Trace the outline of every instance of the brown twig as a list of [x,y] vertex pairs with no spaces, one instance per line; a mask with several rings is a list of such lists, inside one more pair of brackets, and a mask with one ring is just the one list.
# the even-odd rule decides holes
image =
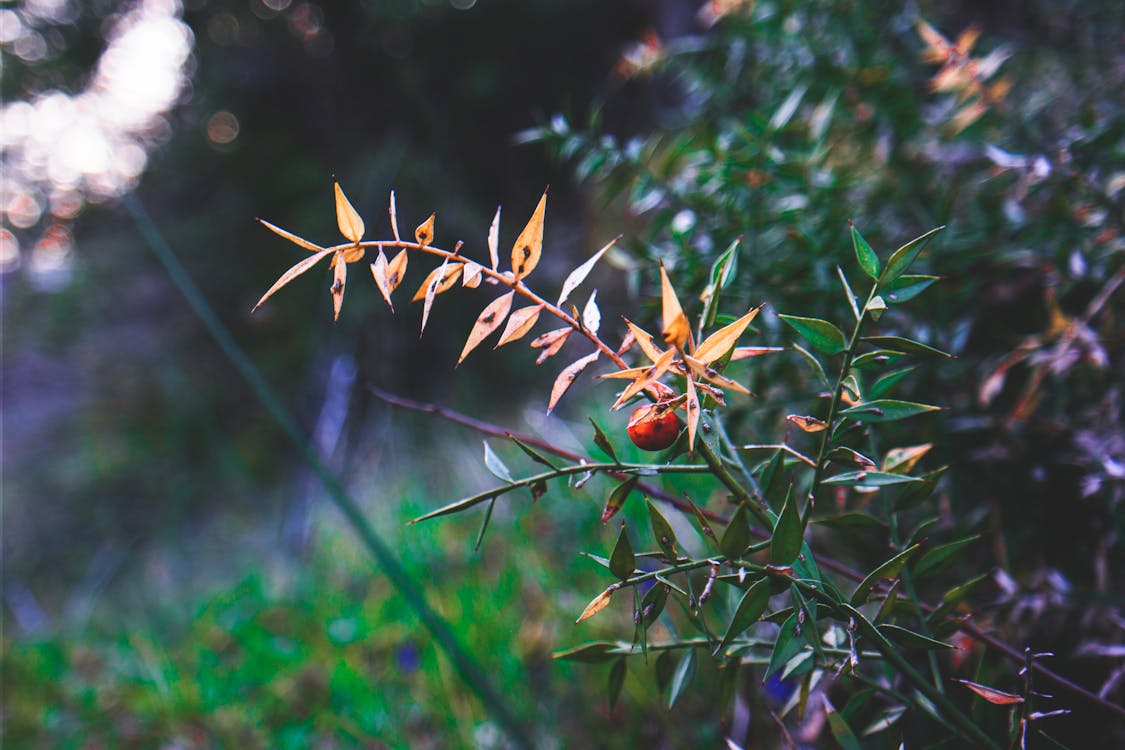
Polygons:
[[[391,405],[434,415],[497,438],[513,438],[568,460],[582,461],[582,456],[534,436],[512,432],[496,425],[478,420],[451,409],[434,404],[415,401],[388,392],[369,383],[365,386],[370,393]],[[1038,662],[1033,660],[1031,669],[1086,700],[1099,706],[1125,719],[1125,707],[1120,706],[1084,688]],[[1012,661],[1022,665],[1026,659],[1024,653],[962,618],[957,623],[960,631],[991,647]],[[686,513],[694,513],[690,504],[664,490],[645,483],[638,483],[637,488],[651,497],[667,503]],[[827,556],[817,556],[817,562],[825,568],[856,582],[862,581],[866,576],[846,564]],[[710,520],[724,525],[730,520],[724,515],[704,509],[699,509]],[[771,532],[751,526],[752,534],[761,539],[769,538]],[[934,611],[934,606],[923,603],[922,609],[926,614]]]

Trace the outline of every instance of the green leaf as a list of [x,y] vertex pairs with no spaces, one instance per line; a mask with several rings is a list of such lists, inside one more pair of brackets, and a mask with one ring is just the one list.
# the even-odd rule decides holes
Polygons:
[[883,710],[862,733],[862,736],[867,737],[885,730],[896,724],[906,711],[907,707],[903,705],[896,705]]
[[865,353],[857,356],[853,360],[851,364],[852,369],[861,371],[894,363],[903,356],[901,353],[884,349]]
[[614,576],[625,581],[635,570],[635,556],[627,534],[624,521],[620,528],[619,536],[610,556],[610,569]]
[[778,449],[762,471],[760,479],[760,488],[767,503],[775,500],[782,499],[780,495],[782,488],[787,486],[784,479],[784,457],[782,451]]
[[837,515],[813,520],[814,523],[835,529],[846,530],[884,530],[888,527],[886,523],[868,514],[859,512],[847,512]]
[[952,358],[951,354],[907,338],[895,336],[873,336],[869,337],[862,337],[861,341],[884,349],[903,353],[945,357]]
[[941,226],[931,230],[905,244],[892,254],[879,277],[878,282],[881,287],[887,286],[906,272],[916,259],[921,251],[932,237],[945,227]]
[[479,550],[490,522],[496,500],[494,497],[489,503],[486,510],[485,515],[474,546],[474,552],[480,551]]
[[626,658],[622,656],[617,659],[612,666],[608,678],[608,691],[609,705],[611,709],[615,707],[623,687],[627,671],[627,665]]
[[810,352],[794,342],[793,348],[803,355],[810,363],[821,382],[827,387],[830,384],[828,378],[823,366],[817,358]]
[[916,578],[921,578],[930,573],[937,572],[950,562],[952,557],[963,548],[980,538],[979,534],[965,538],[934,548],[923,555],[912,569]]
[[733,640],[758,620],[764,612],[770,597],[770,579],[762,578],[747,589],[736,608],[722,641],[715,651],[716,655],[729,646]]
[[936,622],[950,612],[959,604],[964,601],[976,586],[985,580],[990,579],[993,574],[986,572],[948,590],[942,597],[942,603],[926,618],[931,622]]
[[879,278],[880,264],[877,255],[853,224],[850,225],[855,254],[860,266],[863,270],[873,281]]
[[737,560],[750,544],[750,534],[747,508],[744,504],[740,504],[724,531],[719,543],[719,552],[730,560]]
[[929,498],[936,488],[939,479],[950,467],[944,466],[921,475],[922,482],[905,486],[894,502],[894,507],[896,511],[908,510],[916,507]]
[[612,490],[604,508],[601,521],[604,524],[620,510],[629,495],[635,487],[639,480],[638,475],[631,475]]
[[771,560],[775,565],[788,566],[795,560],[802,546],[803,539],[802,535],[803,527],[797,501],[793,499],[792,485],[790,485],[782,510],[775,525],[771,539]]
[[694,676],[696,661],[695,648],[689,648],[685,652],[677,666],[675,673],[673,674],[668,702],[668,707],[672,708]]
[[689,496],[687,500],[700,525],[702,534],[713,543],[717,544],[718,541],[716,535],[707,518],[699,507],[693,502]]
[[868,398],[873,399],[877,399],[883,396],[906,378],[910,374],[917,368],[911,367],[906,367],[885,374],[877,379],[869,388],[867,394]]
[[903,275],[884,288],[884,296],[892,303],[900,303],[908,301],[919,295],[941,277],[926,275]]
[[831,733],[843,750],[863,750],[862,746],[852,730],[840,713],[831,708],[825,699],[826,713]]
[[884,422],[895,421],[930,412],[939,411],[943,407],[890,399],[876,399],[842,410],[840,414],[860,422]]
[[887,305],[883,297],[877,295],[870,300],[865,306],[864,310],[870,313],[873,320],[878,321],[887,308]]
[[658,692],[663,693],[669,684],[672,678],[674,670],[671,651],[666,650],[660,652],[655,661],[654,666],[654,675],[656,680]]
[[650,587],[642,601],[640,608],[643,618],[641,624],[646,627],[654,622],[664,610],[668,599],[669,589],[667,585],[658,583]]
[[457,513],[504,494],[512,490],[511,486],[496,487],[469,497],[455,501],[408,522],[412,525],[441,516]]
[[506,482],[511,483],[515,481],[506,465],[493,451],[487,441],[482,441],[484,446],[484,457],[485,465],[492,474],[498,478]]
[[924,481],[919,478],[905,475],[875,471],[867,471],[861,470],[838,474],[823,480],[820,484],[836,486],[850,486],[879,487]]
[[590,663],[604,662],[614,658],[613,650],[625,645],[619,642],[603,641],[596,641],[587,643],[553,654],[552,658],[556,660],[563,660]]
[[704,296],[705,303],[702,315],[703,327],[707,328],[714,324],[720,296],[720,291],[728,286],[734,278],[737,272],[738,260],[738,249],[741,242],[741,236],[731,243],[723,253],[712,264],[710,272],[710,281]]
[[827,458],[839,464],[857,467],[868,471],[875,470],[877,466],[876,462],[869,457],[845,446],[841,446],[834,449],[828,453]]
[[780,314],[777,316],[801,335],[818,350],[830,354],[835,354],[843,351],[848,347],[844,334],[833,324],[823,319],[799,317]]
[[933,639],[905,628],[891,624],[885,624],[878,627],[879,631],[893,643],[901,648],[909,650],[940,650],[952,648],[951,645],[942,641]]
[[870,595],[871,591],[879,580],[897,577],[907,561],[918,549],[920,545],[915,544],[892,557],[874,570],[857,586],[850,600],[851,604],[857,607],[865,603]]
[[860,318],[860,312],[858,308],[855,295],[841,267],[837,265],[836,269],[847,300],[857,322]]
[[676,536],[670,524],[654,505],[651,500],[646,498],[647,506],[654,535],[658,545],[668,560],[676,560],[675,548],[676,544]]
[[527,455],[533,460],[554,470],[558,468],[555,464],[533,448],[509,433],[508,437],[513,442]]
[[802,650],[805,645],[805,639],[797,633],[798,625],[797,613],[793,612],[781,626],[766,672],[763,676],[763,683],[771,675],[787,663]]
[[610,440],[597,422],[591,417],[588,418],[594,429],[594,439],[595,445],[605,453],[610,459],[616,463],[621,463]]

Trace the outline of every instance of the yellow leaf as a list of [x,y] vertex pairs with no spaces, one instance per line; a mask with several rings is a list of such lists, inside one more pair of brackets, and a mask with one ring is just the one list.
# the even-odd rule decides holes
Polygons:
[[408,254],[407,250],[403,249],[388,263],[388,269],[387,282],[390,292],[394,291],[403,279],[407,268],[408,260]]
[[627,318],[625,321],[642,351],[652,362],[655,362],[662,356],[663,352],[653,344],[653,339],[651,335],[631,322]]
[[462,286],[469,288],[476,288],[480,286],[482,279],[482,274],[483,266],[468,260],[465,264],[462,275]]
[[594,352],[574,362],[563,370],[556,379],[553,385],[547,410],[548,414],[552,411],[558,401],[581,372],[599,357],[600,351]]
[[495,348],[519,339],[526,335],[536,323],[544,305],[531,305],[518,309],[512,313],[498,343]]
[[737,361],[743,359],[784,351],[785,347],[736,347],[732,354],[731,361]]
[[569,274],[562,287],[561,293],[556,306],[561,306],[575,288],[582,283],[597,262],[615,243],[620,236],[612,240],[585,262]]
[[967,57],[980,35],[981,31],[980,27],[974,25],[965,29],[957,38],[955,42],[956,51],[963,57]]
[[709,336],[703,341],[695,351],[693,355],[696,359],[708,365],[718,359],[735,345],[738,339],[760,311],[761,305],[751,310],[745,315],[734,322],[720,329]]
[[576,621],[578,623],[590,618],[606,608],[610,602],[613,590],[611,587],[600,594],[588,604]]
[[457,363],[459,365],[472,350],[501,325],[510,310],[515,293],[511,291],[494,300],[481,312],[472,329]]
[[336,252],[331,248],[318,251],[315,255],[308,256],[285,272],[278,280],[262,297],[253,308],[252,312],[256,311],[267,299],[298,276],[306,272],[318,262],[331,253]]
[[350,241],[356,243],[361,241],[365,232],[364,223],[341,189],[338,182],[334,181],[334,186],[337,222],[341,234]]
[[804,432],[809,433],[815,433],[820,432],[826,429],[828,425],[822,420],[809,416],[804,416],[792,414],[786,417],[786,420],[797,427]]
[[390,194],[388,210],[393,236],[396,242],[401,240],[397,220],[397,213],[396,198],[393,189]]
[[730,389],[745,394],[749,395],[750,391],[736,381],[725,376],[692,357],[685,355],[685,362],[694,374],[701,379],[712,383],[720,387]]
[[280,228],[274,225],[269,222],[259,218],[258,222],[280,236],[314,253],[323,251],[326,248],[321,247],[298,236]]
[[929,452],[934,446],[930,443],[913,446],[896,448],[888,451],[883,461],[883,471],[888,473],[905,474],[912,470],[919,460]]
[[341,252],[344,262],[349,263],[353,263],[363,259],[366,251],[365,248],[357,246],[350,246],[343,249]]
[[432,284],[436,284],[434,294],[440,294],[451,288],[455,283],[462,268],[462,264],[458,262],[451,263],[447,260],[431,272],[412,298],[412,302],[424,299],[428,293]]
[[373,277],[377,287],[393,313],[394,310],[391,296],[392,290],[388,283],[388,263],[382,247],[380,247],[375,261],[370,266]]
[[516,281],[530,273],[535,268],[539,261],[542,249],[544,216],[547,195],[545,191],[527,224],[520,234],[513,247],[511,259],[512,267]]
[[689,374],[686,379],[687,387],[687,397],[685,405],[689,444],[689,453],[693,451],[695,437],[701,415],[701,410],[698,396],[695,385],[694,378]]
[[415,230],[415,238],[417,243],[423,247],[427,246],[434,240],[434,227],[436,214],[431,214],[427,220],[418,226]]
[[343,259],[343,251],[337,251],[334,279],[330,289],[333,298],[334,316],[334,321],[338,319],[342,304],[346,280],[347,270],[347,264]]
[[495,216],[491,223],[487,240],[492,270],[497,272],[499,260],[498,250],[499,246],[499,226],[501,207],[498,206]]
[[957,681],[964,685],[987,701],[997,705],[1007,705],[1023,703],[1025,699],[1019,695],[1002,691],[982,684],[963,679],[957,678]]
[[601,319],[601,313],[596,301],[597,290],[595,288],[583,309],[581,320],[583,327],[592,334],[596,335],[600,327]]
[[672,349],[668,349],[658,358],[656,362],[632,382],[620,395],[611,408],[615,410],[619,408],[631,398],[654,383],[671,367],[676,352]]
[[634,380],[639,376],[643,376],[647,371],[651,369],[651,364],[646,366],[636,367],[605,374],[597,376],[601,379],[623,379]]
[[665,343],[683,348],[690,338],[690,325],[683,311],[677,296],[669,280],[663,265],[661,265],[663,327],[662,331]]
[[536,364],[539,365],[549,357],[557,353],[565,343],[567,339],[574,329],[569,326],[557,329],[542,334],[530,343],[530,347],[534,348],[538,348],[543,350],[537,359]]

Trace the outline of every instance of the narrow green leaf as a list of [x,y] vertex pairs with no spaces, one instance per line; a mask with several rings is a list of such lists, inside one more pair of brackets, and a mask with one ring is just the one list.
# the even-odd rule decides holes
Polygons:
[[716,655],[728,647],[736,637],[740,635],[760,618],[769,602],[770,594],[770,579],[762,578],[747,589],[736,608],[722,641],[715,651]]
[[625,657],[619,657],[613,664],[610,670],[608,681],[608,691],[609,705],[611,709],[615,707],[623,687],[627,671],[627,663]]
[[601,520],[603,524],[619,512],[624,503],[640,479],[637,475],[631,475],[612,490],[604,508]]
[[449,515],[466,510],[488,500],[498,497],[514,489],[509,486],[503,486],[485,491],[477,494],[448,504],[415,519],[408,523],[412,525],[441,516]]
[[925,275],[903,275],[884,288],[884,296],[892,303],[902,303],[910,300],[919,295],[941,277]]
[[855,254],[860,266],[869,277],[874,280],[878,279],[880,270],[880,263],[877,255],[853,224],[850,225]]
[[952,358],[953,355],[938,349],[907,338],[895,336],[873,336],[869,337],[862,337],[861,341],[883,349],[904,353]]
[[919,478],[905,475],[875,471],[867,471],[861,470],[838,474],[823,480],[821,484],[836,486],[850,486],[879,487],[924,481]]
[[823,366],[817,358],[810,352],[794,342],[793,348],[803,355],[811,364],[820,381],[827,387],[829,383],[828,377]]
[[860,371],[888,365],[893,363],[904,356],[901,353],[884,349],[864,353],[854,358],[851,365],[852,369]]
[[855,295],[851,288],[841,266],[836,267],[838,277],[844,290],[846,298],[853,313],[854,318],[858,321],[860,318],[860,312],[858,308]]
[[894,510],[899,511],[913,509],[929,498],[935,490],[939,479],[950,467],[944,466],[921,475],[922,483],[904,486],[894,503]]
[[506,465],[493,451],[487,441],[482,441],[484,446],[484,457],[485,465],[492,474],[498,478],[509,483],[513,483],[515,481]]
[[621,463],[610,440],[597,422],[591,417],[588,418],[594,429],[594,439],[595,445],[605,453],[610,459],[616,463]]
[[763,677],[763,682],[800,652],[805,645],[805,640],[797,631],[799,627],[796,611],[785,620],[781,627],[767,669]]
[[814,523],[835,529],[848,530],[884,530],[888,527],[886,523],[868,514],[859,512],[847,512],[837,515],[813,520]]
[[713,543],[717,544],[718,540],[715,533],[706,517],[698,506],[693,502],[689,496],[687,500],[700,525],[702,534]]
[[868,399],[878,399],[885,395],[916,369],[913,367],[906,367],[885,374],[878,378],[870,387],[867,392]]
[[875,461],[869,457],[852,449],[845,446],[840,446],[830,451],[827,457],[830,460],[843,465],[858,467],[869,471],[877,469],[877,465]]
[[895,579],[888,590],[875,618],[875,622],[883,622],[890,617],[893,612],[897,600],[898,590],[901,583],[901,579]]
[[613,650],[628,645],[620,642],[602,641],[596,641],[583,644],[560,652],[556,652],[551,656],[555,660],[563,660],[590,663],[604,662],[614,658]]
[[489,503],[486,510],[485,515],[474,546],[474,552],[480,551],[479,550],[490,522],[496,500],[494,497]]
[[668,703],[668,707],[672,708],[694,676],[696,661],[695,648],[689,648],[684,653],[672,678]]
[[951,611],[959,604],[966,599],[976,586],[992,577],[991,572],[986,572],[946,591],[942,598],[942,603],[926,618],[931,622],[938,621]]
[[705,297],[705,302],[702,315],[703,327],[707,328],[714,324],[722,289],[726,288],[734,278],[737,272],[738,258],[738,249],[742,237],[738,237],[727,248],[713,263],[710,272],[710,280]]
[[830,354],[835,354],[843,351],[848,347],[844,334],[833,324],[822,319],[801,317],[780,314],[777,316],[801,335],[818,350]]
[[674,673],[673,659],[671,651],[666,650],[660,652],[655,661],[654,666],[654,675],[656,680],[658,692],[663,693],[669,684]]
[[588,558],[598,563],[604,567],[608,569],[610,564],[609,559],[583,551],[584,552],[579,552],[580,555]]
[[654,535],[658,545],[669,561],[676,559],[676,536],[670,524],[650,500],[646,498],[646,502]]
[[558,468],[555,464],[533,448],[512,435],[508,435],[509,439],[514,443],[527,455],[533,460],[554,470]]
[[642,622],[640,624],[645,627],[651,625],[659,616],[663,611],[666,605],[669,593],[669,589],[666,585],[657,583],[650,587],[643,598],[640,609],[643,616]]
[[741,504],[733,515],[719,542],[719,551],[730,560],[738,560],[749,545],[750,539],[748,512],[745,505]]
[[955,554],[968,545],[980,538],[978,534],[943,545],[930,550],[922,556],[912,569],[916,578],[921,578],[926,575],[938,571],[947,565]]
[[864,750],[855,734],[840,713],[831,708],[830,704],[825,700],[826,715],[828,720],[830,730],[833,736],[844,750]]
[[876,399],[842,410],[840,414],[860,422],[884,422],[895,421],[930,412],[939,411],[943,407],[890,399]]
[[884,710],[862,731],[861,736],[866,737],[883,731],[894,725],[903,715],[906,711],[907,706],[899,705],[888,707]]
[[879,631],[893,643],[902,648],[910,650],[942,650],[952,648],[951,645],[942,641],[933,639],[905,628],[891,624],[885,624],[878,627]]
[[784,458],[782,450],[778,450],[766,465],[761,475],[759,485],[767,502],[783,499],[780,495],[782,488],[786,487],[784,475]]
[[792,485],[790,485],[782,510],[775,525],[771,540],[771,560],[775,565],[788,566],[795,560],[802,546],[802,533],[803,529],[797,501],[793,498]]
[[920,545],[916,544],[899,553],[876,568],[858,585],[850,599],[852,605],[858,607],[866,602],[872,589],[879,580],[897,577],[907,561],[918,549]]
[[624,522],[622,522],[618,538],[610,557],[610,570],[618,579],[625,580],[635,571],[635,556],[627,534]]
[[888,285],[906,272],[916,259],[921,251],[932,237],[945,227],[941,226],[931,230],[905,244],[892,254],[879,277],[878,282],[881,287]]

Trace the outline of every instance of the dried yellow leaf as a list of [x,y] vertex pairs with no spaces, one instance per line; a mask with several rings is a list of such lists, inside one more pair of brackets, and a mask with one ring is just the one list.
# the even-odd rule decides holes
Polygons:
[[349,246],[341,251],[344,262],[349,263],[357,262],[363,259],[366,251],[365,248],[357,246]]
[[695,438],[701,415],[701,410],[698,395],[696,389],[694,378],[690,374],[686,377],[687,391],[687,398],[685,402],[686,417],[689,443],[689,453],[693,451]]
[[356,243],[361,242],[365,230],[363,221],[343,192],[338,182],[334,181],[335,203],[338,226],[342,235],[350,241]]
[[590,618],[606,608],[610,602],[614,588],[609,588],[600,594],[588,604],[576,621],[578,623]]
[[642,351],[652,362],[655,362],[662,356],[663,352],[653,344],[653,336],[626,319],[625,321]]
[[530,273],[537,265],[541,256],[543,239],[545,206],[547,195],[545,191],[531,217],[514,244],[511,257],[511,266],[517,281]]
[[396,198],[393,189],[390,193],[388,211],[393,236],[396,241],[400,241],[400,237],[397,219],[397,213]]
[[458,262],[451,262],[445,261],[430,273],[411,299],[412,303],[424,299],[428,293],[431,285],[434,285],[434,294],[441,294],[453,286],[462,270],[462,264]]
[[469,288],[475,288],[479,287],[482,281],[483,266],[472,261],[466,261],[462,275],[462,286]]
[[423,247],[427,246],[434,240],[434,229],[436,214],[431,214],[428,219],[417,227],[414,235],[417,243]]
[[330,289],[333,299],[334,317],[334,321],[338,319],[342,304],[346,281],[347,269],[347,264],[342,251],[337,251],[334,278]]
[[336,252],[331,248],[319,250],[315,255],[308,256],[285,272],[262,297],[253,308],[252,312],[256,311],[267,299],[298,276],[304,273],[329,254]]
[[804,432],[809,433],[815,433],[820,432],[826,429],[828,425],[822,420],[809,416],[805,416],[792,414],[787,416],[786,420]]
[[376,285],[392,312],[394,311],[391,295],[392,291],[388,283],[388,263],[382,247],[380,247],[375,261],[369,265]]
[[547,410],[548,414],[553,410],[558,401],[582,371],[597,359],[600,354],[599,350],[594,352],[574,362],[563,370],[556,379],[553,385]]
[[530,348],[538,348],[543,350],[540,354],[536,361],[537,366],[548,358],[556,354],[562,347],[574,329],[568,326],[557,329],[542,334],[530,343]]
[[515,292],[511,291],[494,300],[481,312],[472,329],[457,363],[459,365],[471,351],[500,326],[510,311]]
[[778,352],[785,351],[785,347],[736,347],[732,354],[731,361],[736,361],[740,360]]
[[556,306],[561,306],[568,297],[571,292],[586,278],[596,263],[617,241],[619,237],[613,239],[590,258],[570,273],[564,283]]
[[735,391],[749,395],[750,391],[736,381],[721,374],[693,357],[685,356],[685,363],[695,376],[722,388],[728,388]]
[[526,335],[536,323],[544,305],[530,305],[514,311],[510,316],[507,324],[495,348],[519,339]]
[[674,349],[667,349],[652,366],[642,372],[640,376],[635,378],[631,384],[622,392],[611,408],[615,410],[619,408],[631,398],[657,381],[671,367],[675,354]]
[[259,218],[257,221],[278,235],[312,252],[322,252],[324,248],[302,238],[278,227],[269,222]]
[[704,340],[695,351],[693,355],[696,359],[708,365],[721,357],[734,346],[738,339],[760,311],[761,306],[753,309],[737,320],[713,333]]
[[933,447],[932,443],[896,448],[888,451],[883,461],[882,471],[889,473],[905,474],[911,471],[921,458],[927,454]]
[[487,243],[490,257],[491,267],[493,271],[498,271],[499,255],[499,225],[501,209],[499,205],[493,220],[492,220],[488,234]]
[[690,325],[683,311],[680,303],[662,264],[661,267],[663,335],[665,343],[683,348],[690,338]]

